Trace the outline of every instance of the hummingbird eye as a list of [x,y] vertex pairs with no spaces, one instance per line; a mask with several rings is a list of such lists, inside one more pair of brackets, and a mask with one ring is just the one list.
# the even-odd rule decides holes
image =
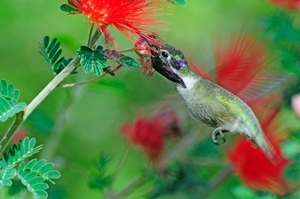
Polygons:
[[168,58],[169,54],[166,52],[164,51],[161,53],[162,57],[167,58]]

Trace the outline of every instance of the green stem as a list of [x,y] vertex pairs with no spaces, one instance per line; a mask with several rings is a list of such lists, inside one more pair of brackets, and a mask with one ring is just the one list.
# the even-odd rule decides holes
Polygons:
[[[106,72],[101,75],[95,78],[82,82],[75,83],[63,84],[58,85],[58,87],[66,88],[69,87],[73,87],[86,84],[94,82],[102,78],[106,75],[110,73]],[[115,69],[110,72],[114,73],[117,72],[122,66],[123,65],[118,65]]]
[[[53,80],[38,94],[26,108],[23,115],[19,115],[19,119],[17,115],[15,120],[8,130],[5,134],[0,142],[0,154],[3,154],[4,151],[17,130],[23,123],[37,106],[59,85],[67,76],[79,66],[79,58],[75,57],[59,74],[55,76]],[[100,33],[96,30],[91,40],[90,45],[94,45],[99,38],[100,37]]]
[[118,193],[116,194],[112,193],[108,193],[105,197],[105,199],[115,199],[122,198],[127,195],[131,193],[131,191],[139,185],[144,182],[145,178],[144,176],[140,176],[140,177],[136,179],[127,186],[122,190]]
[[222,169],[214,178],[209,184],[209,188],[207,192],[203,195],[203,198],[205,198],[209,196],[213,193],[214,193],[215,189],[216,189],[226,181],[233,173],[233,169],[231,165],[228,165]]
[[0,143],[4,143],[0,145],[1,154],[2,154],[4,150],[7,146],[11,140],[15,132],[15,128],[16,130],[23,122],[24,111],[17,113],[14,121],[2,138],[0,142]]

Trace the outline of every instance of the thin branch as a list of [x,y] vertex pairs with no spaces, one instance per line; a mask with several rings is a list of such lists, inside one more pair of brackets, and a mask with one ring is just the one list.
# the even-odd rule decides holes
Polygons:
[[[5,149],[8,145],[17,130],[28,117],[32,112],[60,83],[73,71],[78,67],[79,63],[79,61],[78,57],[76,57],[57,75],[56,75],[52,81],[48,83],[48,84],[32,101],[26,108],[22,117],[23,118],[18,118],[18,114],[15,120],[6,133],[0,142],[0,154],[4,154],[3,153]],[[101,36],[100,35],[97,29],[92,37],[90,45],[94,45],[99,38]]]
[[227,165],[229,166],[224,167],[210,183],[209,186],[211,190],[212,191],[216,189],[218,187],[231,176],[232,173],[233,175],[233,169],[231,165]]
[[15,132],[15,128],[16,130],[23,122],[24,111],[17,113],[14,121],[2,138],[0,142],[1,143],[0,147],[1,153],[2,154],[4,150],[7,146],[11,140]]
[[112,193],[108,193],[105,197],[105,199],[115,199],[122,198],[127,195],[130,194],[130,193],[132,190],[133,189],[139,185],[145,180],[144,176],[141,176],[132,182],[121,191],[120,192],[116,194]]
[[109,72],[106,72],[99,76],[95,78],[82,82],[74,83],[64,84],[60,84],[56,87],[59,87],[64,88],[77,86],[86,84],[94,82],[102,78],[106,75],[108,74],[117,72],[121,67],[122,69],[122,65],[118,65],[115,69]]
[[223,166],[228,165],[228,163],[225,158],[216,158],[198,157],[191,157],[184,156],[180,157],[179,161],[183,163],[198,166]]
[[224,167],[214,178],[209,184],[209,188],[205,194],[201,197],[205,198],[207,197],[214,192],[215,188],[216,189],[228,179],[233,173],[233,167],[231,165],[227,165],[229,166]]

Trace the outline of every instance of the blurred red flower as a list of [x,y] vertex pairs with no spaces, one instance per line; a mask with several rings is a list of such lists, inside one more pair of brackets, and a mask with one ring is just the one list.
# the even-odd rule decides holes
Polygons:
[[150,160],[155,162],[159,159],[164,151],[164,127],[161,121],[156,118],[148,119],[142,117],[138,117],[133,123],[129,124],[123,124],[121,127],[121,132],[128,140],[130,142],[133,144],[142,148]]
[[141,0],[68,0],[72,5],[68,6],[73,6],[83,14],[86,15],[91,24],[97,23],[99,30],[103,32],[107,41],[112,42],[115,46],[115,41],[106,28],[110,25],[114,27],[131,40],[135,40],[133,35],[136,35],[151,43],[156,44],[161,44],[152,37],[148,36],[155,34],[148,29],[152,29],[157,30],[162,22],[155,18],[154,16],[158,14],[158,12],[162,10],[162,4],[163,0],[153,0],[149,1]]
[[250,187],[257,190],[263,190],[268,191],[274,193],[278,195],[282,195],[286,194],[289,190],[288,186],[285,180],[282,175],[285,168],[289,165],[291,161],[286,159],[283,155],[280,146],[280,142],[283,138],[285,134],[279,124],[275,119],[278,112],[273,112],[273,114],[268,114],[266,118],[262,122],[262,127],[268,139],[273,146],[276,153],[281,159],[278,165],[274,165],[261,149],[254,147],[252,143],[243,138],[239,138],[239,139],[232,148],[227,150],[226,152],[229,161],[232,165],[234,169],[240,176],[244,183]]
[[300,6],[300,0],[270,0],[270,2],[278,6],[291,10],[298,10]]
[[23,128],[19,128],[21,129],[18,129],[16,133],[14,135],[11,141],[11,143],[16,144],[21,140],[25,138],[28,134],[26,130]]
[[254,36],[247,35],[240,32],[241,33],[233,34],[230,38],[223,37],[218,39],[214,49],[214,68],[210,69],[200,66],[193,59],[189,58],[188,62],[189,62],[193,71],[199,75],[214,82],[238,96],[242,99],[247,102],[263,95],[271,88],[276,87],[272,84],[278,84],[278,74],[276,74],[266,70],[269,65],[270,57],[265,44],[261,42]]
[[182,133],[181,129],[179,125],[179,119],[176,114],[173,110],[165,106],[161,107],[155,109],[152,118],[145,118],[140,116],[132,123],[126,123],[122,125],[120,129],[121,133],[125,136],[130,143],[139,147],[145,152],[149,159],[153,162],[157,162],[161,158],[164,153],[165,145],[165,139],[166,135],[168,135],[176,140],[181,137]]

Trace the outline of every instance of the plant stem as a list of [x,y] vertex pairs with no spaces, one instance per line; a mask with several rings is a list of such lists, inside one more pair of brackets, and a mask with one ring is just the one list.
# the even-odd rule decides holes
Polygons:
[[223,168],[211,182],[209,186],[212,191],[222,184],[222,183],[230,177],[233,172],[233,169],[231,165],[227,165],[227,166]]
[[[15,120],[9,128],[5,134],[0,142],[0,154],[4,154],[3,153],[5,149],[8,145],[17,130],[28,117],[32,112],[60,83],[73,71],[78,67],[79,63],[79,58],[75,57],[61,72],[54,77],[52,81],[48,83],[48,84],[31,102],[26,108],[21,118],[20,116],[22,115],[17,115]],[[97,29],[91,39],[90,45],[94,45],[99,38],[100,34]]]
[[134,188],[140,184],[145,180],[144,176],[141,176],[132,182],[126,187],[124,189],[118,193],[117,194],[109,193],[105,196],[105,199],[117,199],[125,196],[129,194],[132,190]]
[[[63,84],[58,85],[58,87],[60,87],[64,88],[77,86],[86,84],[97,81],[98,80],[102,78],[106,75],[110,73],[106,72],[101,75],[95,78],[91,79],[87,81],[75,83]],[[111,71],[113,73],[119,70],[122,66],[123,65],[118,65],[115,69]]]
[[223,168],[209,184],[209,189],[203,196],[203,198],[207,197],[214,192],[215,188],[216,189],[225,181],[233,174],[233,169],[231,165],[227,165],[227,166]]

